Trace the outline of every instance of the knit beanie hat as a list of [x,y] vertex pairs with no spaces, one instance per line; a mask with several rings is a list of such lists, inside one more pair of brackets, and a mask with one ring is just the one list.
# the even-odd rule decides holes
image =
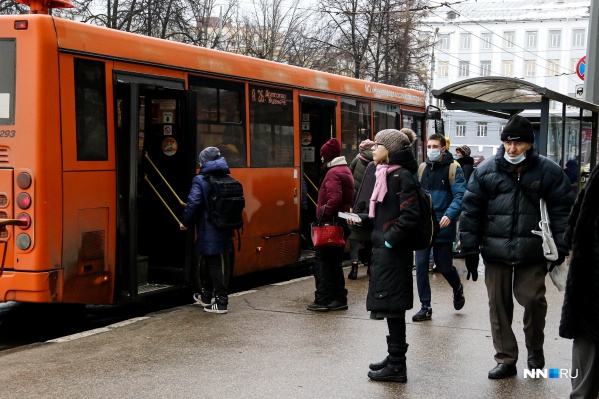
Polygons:
[[399,131],[395,129],[386,129],[379,132],[375,135],[375,142],[384,146],[390,154],[398,151],[410,146],[415,139],[416,135],[411,129],[404,128]]
[[331,138],[321,147],[320,152],[321,157],[326,161],[330,161],[337,157],[341,156],[341,145],[339,141],[335,138]]
[[534,143],[534,135],[532,126],[528,119],[518,115],[513,115],[508,121],[503,130],[501,134],[501,141],[515,141],[529,143]]
[[361,142],[359,146],[359,151],[363,151],[371,149],[374,144],[375,144],[374,141],[367,139]]
[[471,155],[471,150],[467,145],[464,145],[457,147],[456,151],[459,150],[462,154],[462,155],[467,157]]
[[215,147],[208,147],[201,151],[201,152],[199,156],[199,161],[204,164],[205,163],[209,161],[213,161],[220,158],[221,154],[219,149]]

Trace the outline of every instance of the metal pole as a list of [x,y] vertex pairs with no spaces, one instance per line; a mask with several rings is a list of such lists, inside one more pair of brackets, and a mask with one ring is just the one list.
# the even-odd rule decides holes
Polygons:
[[599,0],[591,0],[589,24],[587,39],[587,50],[585,70],[584,81],[584,90],[585,100],[595,104],[599,104],[599,77],[597,76],[599,73],[599,43],[596,38],[599,37]]

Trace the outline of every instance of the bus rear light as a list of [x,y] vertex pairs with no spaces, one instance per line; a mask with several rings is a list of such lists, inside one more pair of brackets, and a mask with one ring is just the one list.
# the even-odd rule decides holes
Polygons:
[[27,222],[26,223],[25,225],[19,225],[18,227],[23,230],[25,230],[29,228],[31,224],[31,217],[26,213],[20,213],[17,217],[16,219],[23,221]]
[[17,236],[16,241],[17,247],[22,250],[28,250],[31,245],[31,238],[28,234],[24,233],[22,233]]
[[28,21],[26,20],[19,20],[14,22],[14,29],[17,30],[27,30],[28,28]]
[[17,184],[20,188],[24,190],[29,188],[31,185],[32,180],[31,176],[27,173],[25,172],[21,172],[17,177]]
[[19,208],[24,209],[28,209],[31,205],[31,201],[32,203],[31,197],[26,193],[20,193],[17,197],[16,202]]

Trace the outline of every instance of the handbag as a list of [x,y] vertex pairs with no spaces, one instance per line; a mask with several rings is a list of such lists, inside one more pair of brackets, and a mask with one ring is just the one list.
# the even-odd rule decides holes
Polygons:
[[345,242],[343,226],[334,221],[332,222],[320,223],[326,207],[325,205],[316,223],[311,223],[311,236],[314,247],[318,248],[323,247],[344,246]]
[[[540,209],[541,219],[539,223],[540,230],[532,230],[533,234],[541,236],[544,255],[548,262],[548,267],[550,267],[552,262],[558,259],[559,255],[551,231],[547,208],[545,200],[541,198],[540,201]],[[565,288],[568,271],[567,263],[565,261],[560,265],[555,266],[548,272],[553,283],[559,291],[563,291]]]

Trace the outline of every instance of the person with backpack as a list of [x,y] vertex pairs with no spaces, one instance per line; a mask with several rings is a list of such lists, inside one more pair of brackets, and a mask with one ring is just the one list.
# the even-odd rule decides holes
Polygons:
[[417,163],[414,157],[412,145],[416,138],[415,132],[405,128],[399,131],[394,129],[386,129],[376,133],[373,151],[373,158],[376,163],[376,180],[367,214],[359,214],[364,226],[374,228],[371,238],[373,246],[370,269],[370,276],[366,307],[370,312],[370,318],[377,320],[386,319],[388,328],[387,343],[388,356],[379,362],[370,364],[369,378],[376,381],[407,382],[406,354],[407,350],[405,312],[413,307],[413,279],[412,275],[413,255],[412,239],[421,222],[420,217],[420,204],[417,191],[418,187],[414,175],[417,169]]
[[[318,195],[316,217],[324,223],[338,220],[338,212],[349,212],[354,196],[354,181],[344,156],[341,156],[341,145],[338,139],[332,137],[320,148],[320,153],[323,163],[321,171],[321,182]],[[308,310],[323,312],[341,310],[347,310],[347,292],[342,266],[344,246],[327,246],[316,248],[315,253],[316,262],[313,268],[315,283],[315,300],[306,306]]]
[[225,158],[221,157],[220,149],[213,147],[206,147],[199,155],[200,172],[192,179],[192,185],[183,214],[180,226],[180,230],[187,230],[189,226],[195,224],[197,240],[196,247],[201,258],[200,273],[201,286],[200,293],[194,295],[194,299],[203,307],[205,312],[224,314],[228,312],[228,294],[227,290],[234,263],[233,240],[234,228],[219,228],[216,224],[222,223],[210,215],[214,207],[214,202],[211,198],[211,177],[225,177],[229,175],[230,171]]
[[432,198],[434,210],[440,227],[440,231],[432,245],[428,248],[416,251],[416,273],[418,293],[421,304],[421,308],[411,319],[416,322],[432,320],[431,293],[429,277],[429,256],[432,249],[436,267],[453,289],[453,305],[456,310],[462,309],[465,303],[462,284],[458,273],[453,263],[453,242],[456,236],[456,220],[462,210],[461,201],[466,188],[466,182],[461,168],[454,160],[452,155],[447,151],[445,137],[439,134],[432,134],[427,141],[427,160],[419,166],[418,178],[422,187],[429,192]]
[[[363,140],[359,146],[359,152],[350,165],[350,170],[352,173],[354,180],[355,199],[353,209],[354,213],[361,213],[356,208],[358,206],[358,193],[360,193],[363,180],[366,176],[366,172],[368,167],[372,161],[372,151],[371,147],[375,144],[372,140]],[[363,229],[359,227],[354,227],[350,226],[351,233],[350,238],[350,247],[351,269],[348,275],[348,279],[357,280],[358,270],[360,261],[359,256],[359,247],[360,243],[364,243],[364,252],[368,254],[371,252],[370,235],[371,231]],[[369,255],[362,258],[362,264],[368,264],[370,256]],[[363,194],[369,198],[371,193],[365,186]]]

